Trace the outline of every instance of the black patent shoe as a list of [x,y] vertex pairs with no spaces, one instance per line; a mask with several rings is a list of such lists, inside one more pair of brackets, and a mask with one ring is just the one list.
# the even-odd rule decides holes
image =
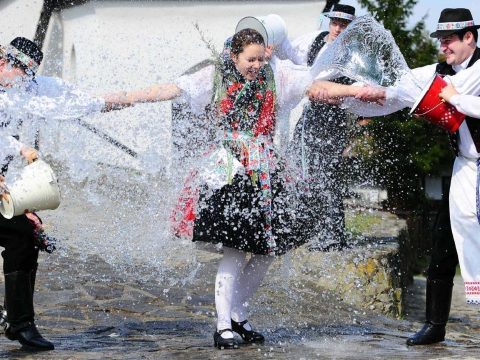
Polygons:
[[240,335],[243,340],[248,343],[263,343],[265,339],[264,337],[261,333],[251,330],[249,330],[245,329],[244,325],[247,324],[248,320],[245,320],[241,322],[237,322],[233,320],[231,320],[231,324],[232,328],[233,331]]
[[11,327],[7,328],[5,332],[6,337],[11,340],[16,340],[20,342],[23,346],[32,350],[43,351],[50,350],[54,350],[54,345],[50,342],[42,337],[38,331],[34,323],[28,323],[25,327],[15,330]]
[[222,333],[229,331],[232,332],[232,330],[230,329],[224,329],[222,330],[216,331],[214,334],[214,346],[221,350],[226,349],[234,349],[238,348],[238,344],[236,340],[233,338],[228,338],[228,339],[221,337]]
[[419,345],[425,345],[432,344],[444,341],[445,337],[445,324],[441,324],[437,325],[426,322],[421,330],[420,330],[412,336],[408,338],[406,343],[410,346]]

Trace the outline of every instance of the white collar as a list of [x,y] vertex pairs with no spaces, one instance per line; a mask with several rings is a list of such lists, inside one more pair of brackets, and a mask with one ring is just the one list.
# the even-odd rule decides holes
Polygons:
[[457,73],[461,71],[466,69],[467,68],[469,63],[473,56],[473,52],[472,55],[463,62],[461,64],[457,65],[452,65],[453,70]]

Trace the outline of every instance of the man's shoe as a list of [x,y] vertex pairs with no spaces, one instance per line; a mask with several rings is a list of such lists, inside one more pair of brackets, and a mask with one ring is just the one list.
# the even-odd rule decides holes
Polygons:
[[221,350],[226,349],[234,349],[238,348],[238,344],[236,340],[233,338],[223,338],[221,334],[228,331],[231,332],[233,331],[230,329],[222,329],[224,330],[216,331],[214,334],[214,346]]
[[432,344],[444,341],[446,332],[445,328],[445,324],[433,324],[426,322],[422,328],[415,334],[407,339],[407,345],[411,346],[418,345],[425,345]]
[[11,340],[16,340],[20,342],[24,346],[33,350],[53,350],[55,345],[42,337],[38,331],[34,323],[28,323],[26,326],[14,331],[10,326],[5,332],[6,337]]
[[251,330],[249,330],[245,329],[244,325],[248,323],[248,319],[241,322],[237,322],[233,320],[231,320],[231,324],[232,328],[233,331],[240,335],[243,340],[248,343],[263,343],[265,339],[263,335],[261,333]]
[[4,308],[0,306],[0,331],[3,331],[5,334],[5,332],[9,325],[7,321],[7,312]]

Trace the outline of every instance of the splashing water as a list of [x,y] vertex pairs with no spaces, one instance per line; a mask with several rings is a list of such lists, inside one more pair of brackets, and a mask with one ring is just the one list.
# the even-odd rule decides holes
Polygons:
[[[192,116],[189,109],[175,103],[178,118],[172,120],[171,128],[164,122],[156,123],[147,119],[164,119],[170,116],[170,108],[147,104],[115,113],[86,118],[85,120],[106,131],[128,139],[128,145],[138,151],[138,156],[133,158],[79,126],[74,120],[78,113],[72,112],[68,114],[69,120],[58,120],[48,112],[59,105],[32,99],[27,105],[35,109],[22,127],[21,136],[31,138],[33,129],[40,128],[40,148],[47,161],[54,165],[63,191],[63,203],[60,209],[53,213],[45,213],[46,218],[55,224],[54,235],[70,240],[71,244],[83,256],[96,254],[117,267],[138,271],[143,265],[157,268],[157,275],[169,268],[169,263],[175,257],[175,269],[181,262],[186,268],[185,274],[191,274],[197,267],[191,242],[174,238],[170,232],[169,216],[190,168],[197,166],[205,151],[220,140],[207,122],[198,115]],[[286,175],[294,180],[287,184],[283,190],[286,201],[282,209],[283,234],[294,238],[295,231],[303,231],[307,236],[318,229],[311,217],[312,190],[307,182],[294,183],[298,176],[293,165],[293,170]],[[395,77],[386,71],[386,60],[375,65],[385,68],[380,78],[390,81]],[[71,104],[59,97],[66,108]],[[105,125],[104,118],[109,118],[112,124]],[[177,275],[175,279],[180,280],[183,276]],[[49,120],[42,120],[42,116]]]
[[409,68],[394,39],[391,33],[369,15],[365,15],[356,18],[338,37],[317,61],[322,69],[334,68],[340,71],[344,75],[352,79],[372,85],[390,86],[395,84],[403,75],[409,72]]

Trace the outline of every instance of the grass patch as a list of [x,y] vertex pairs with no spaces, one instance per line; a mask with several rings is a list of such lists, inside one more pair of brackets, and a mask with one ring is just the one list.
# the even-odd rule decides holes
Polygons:
[[346,222],[346,229],[354,235],[362,235],[371,232],[374,227],[378,225],[382,222],[382,218],[380,214],[374,214],[367,212],[354,212],[347,215],[345,220]]

